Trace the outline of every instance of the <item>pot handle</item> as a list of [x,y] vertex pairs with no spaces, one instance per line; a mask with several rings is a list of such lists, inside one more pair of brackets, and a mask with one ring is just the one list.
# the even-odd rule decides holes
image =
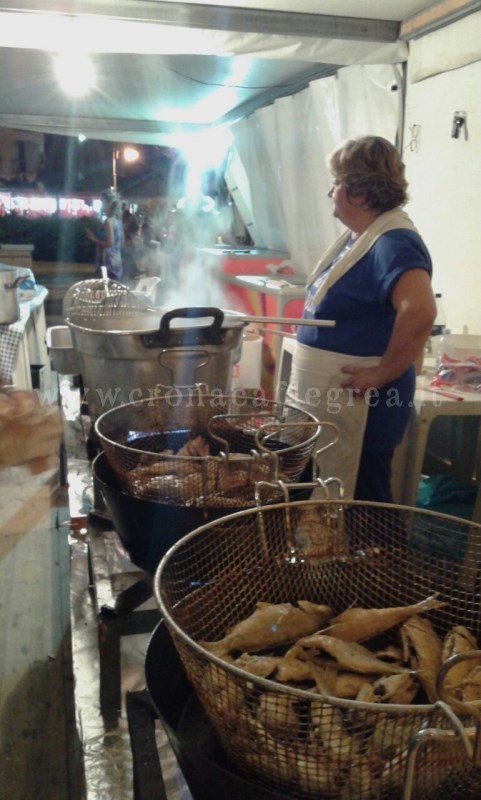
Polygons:
[[25,278],[25,277],[26,276],[22,275],[18,277],[11,283],[9,284],[4,284],[4,289],[16,289]]
[[[209,326],[205,326],[205,332],[208,342],[212,344],[219,344],[219,339],[221,327],[224,319],[224,314],[221,309],[214,307],[186,307],[171,310],[165,313],[161,318],[159,330],[161,343],[166,344],[169,337],[171,320],[179,317],[188,318],[194,318],[213,317],[213,323]],[[202,327],[204,332],[204,325]]]

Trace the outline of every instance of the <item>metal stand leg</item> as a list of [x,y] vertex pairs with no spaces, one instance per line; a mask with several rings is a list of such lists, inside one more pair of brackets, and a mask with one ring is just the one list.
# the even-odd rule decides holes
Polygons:
[[120,656],[120,623],[116,618],[110,619],[100,618],[98,630],[100,676],[100,707],[105,723],[108,728],[116,726],[121,713]]
[[133,761],[134,789],[134,800],[167,800],[167,796],[155,740],[155,723],[156,715],[151,703],[149,693],[145,690],[137,692],[127,692],[126,699],[126,706]]
[[98,622],[98,639],[100,667],[100,707],[106,726],[115,728],[121,713],[121,636],[150,633],[161,618],[157,609],[136,610],[152,596],[152,579],[150,575],[140,573],[141,577],[119,592],[114,593],[113,582],[114,576],[110,573],[105,534],[113,535],[91,515],[89,519],[88,555],[90,584],[92,589]]

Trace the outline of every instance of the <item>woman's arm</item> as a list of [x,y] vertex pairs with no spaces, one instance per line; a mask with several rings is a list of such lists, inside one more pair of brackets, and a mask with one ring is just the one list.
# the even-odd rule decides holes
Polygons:
[[387,348],[378,366],[373,368],[345,367],[342,371],[350,376],[342,385],[364,393],[368,388],[378,388],[398,377],[414,362],[421,352],[431,331],[436,314],[436,306],[429,275],[424,269],[418,268],[404,272],[394,286],[390,299],[396,311],[396,315],[392,332]]

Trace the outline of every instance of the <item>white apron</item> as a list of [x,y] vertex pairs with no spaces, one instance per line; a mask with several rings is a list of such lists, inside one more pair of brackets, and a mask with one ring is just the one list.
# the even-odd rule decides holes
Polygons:
[[[339,429],[339,440],[335,445],[320,456],[320,477],[325,480],[329,477],[337,477],[342,481],[345,499],[353,499],[364,433],[369,409],[368,396],[355,396],[352,389],[341,389],[341,384],[348,376],[341,372],[342,367],[349,365],[368,367],[378,366],[381,357],[357,357],[314,348],[296,342],[292,363],[290,379],[286,397],[287,403],[312,414],[320,421],[333,422]],[[332,429],[328,428],[321,434],[320,445],[333,439]]]

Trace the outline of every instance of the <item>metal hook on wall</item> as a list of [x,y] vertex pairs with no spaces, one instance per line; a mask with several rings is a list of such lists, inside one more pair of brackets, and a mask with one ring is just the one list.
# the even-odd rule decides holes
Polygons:
[[419,144],[419,139],[421,131],[421,125],[417,124],[414,124],[409,128],[411,136],[410,140],[407,146],[411,152],[418,152]]
[[451,132],[451,137],[456,139],[459,138],[460,133],[461,129],[464,129],[465,139],[469,138],[468,137],[467,133],[466,116],[466,112],[462,111],[455,111],[454,113]]

